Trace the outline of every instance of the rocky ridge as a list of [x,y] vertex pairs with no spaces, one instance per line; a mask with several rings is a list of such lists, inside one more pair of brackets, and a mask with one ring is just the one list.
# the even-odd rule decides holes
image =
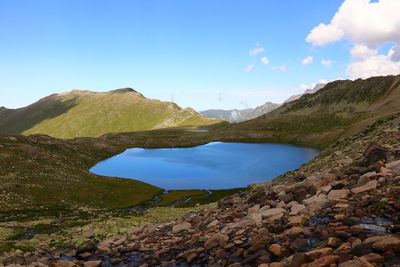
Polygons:
[[[158,224],[150,224],[139,227],[120,237],[98,243],[89,240],[75,250],[67,251],[38,252],[31,255],[15,255],[3,260],[3,265],[19,264],[33,266],[224,266],[258,266],[262,267],[313,266],[400,266],[400,201],[398,197],[400,193],[400,137],[398,115],[377,125],[373,125],[357,137],[358,142],[344,140],[324,151],[319,158],[298,170],[271,183],[260,185],[254,189],[225,199],[216,206],[209,206],[197,211],[186,214],[179,220]],[[327,160],[333,155],[339,155],[338,159]]]
[[270,102],[267,102],[262,105],[255,108],[239,109],[228,110],[216,109],[211,109],[199,112],[203,115],[211,119],[220,119],[225,120],[229,122],[240,122],[252,119],[268,113],[276,109],[282,105]]

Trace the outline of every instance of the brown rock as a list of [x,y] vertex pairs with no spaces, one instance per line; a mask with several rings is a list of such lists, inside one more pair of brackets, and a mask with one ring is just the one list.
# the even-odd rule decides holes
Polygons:
[[315,259],[316,258],[318,258],[324,255],[327,255],[332,253],[333,249],[328,247],[324,248],[318,249],[316,249],[308,252],[305,254]]
[[371,165],[381,160],[386,161],[388,152],[386,149],[376,143],[371,143],[370,145],[365,152],[365,156],[367,165]]
[[307,186],[311,187],[316,191],[320,189],[321,187],[326,185],[329,183],[337,180],[337,176],[335,174],[329,173],[325,173],[321,174],[318,174],[310,176],[305,179],[303,183]]
[[356,194],[365,192],[371,190],[376,189],[377,185],[377,181],[375,180],[371,180],[365,184],[351,189],[352,192]]
[[343,263],[339,264],[339,267],[374,267],[374,265],[370,263],[367,262],[367,261],[360,258],[356,258],[353,260],[347,261]]
[[149,225],[145,225],[143,228],[142,232],[146,235],[148,235],[153,233],[157,230],[156,229],[155,225],[151,224],[147,224]]
[[278,257],[280,257],[282,254],[282,247],[278,244],[273,244],[269,246],[268,250],[273,254]]
[[372,245],[372,244],[385,239],[391,237],[391,235],[387,235],[385,236],[376,236],[370,237],[364,240],[363,243],[368,245]]
[[347,198],[350,193],[351,192],[347,189],[341,189],[337,190],[331,190],[328,195],[328,200],[336,200],[343,199]]
[[300,204],[295,204],[297,205],[293,205],[291,208],[291,210],[289,214],[290,215],[297,215],[302,212],[302,211],[306,209],[306,207],[304,205]]
[[245,250],[243,248],[239,248],[235,250],[233,254],[234,257],[240,257],[244,254]]
[[304,229],[301,227],[295,226],[289,229],[284,232],[287,235],[294,236],[298,236],[304,233]]
[[387,166],[385,167],[391,169],[396,167],[400,167],[400,160],[396,160],[398,161],[393,161],[389,163],[388,163],[384,166]]
[[350,253],[352,252],[352,248],[350,243],[346,242],[342,244],[335,250],[335,253],[345,254]]
[[84,263],[84,267],[97,267],[101,266],[102,262],[101,260],[98,260],[94,261],[89,261]]
[[333,255],[329,256],[326,256],[316,260],[313,262],[309,263],[308,267],[328,267],[332,264],[334,264],[339,260],[339,256]]
[[74,267],[78,266],[75,262],[71,261],[63,261],[59,260],[61,261],[55,261],[50,263],[49,266],[52,267]]
[[84,252],[86,253],[82,253],[78,255],[78,258],[82,259],[86,259],[92,256],[93,254],[89,252]]
[[306,240],[302,238],[297,238],[297,239],[293,241],[290,245],[290,249],[296,252],[303,252],[307,251],[309,245],[307,241],[308,240]]
[[372,253],[365,255],[360,258],[364,260],[365,260],[370,263],[377,264],[383,264],[384,260],[384,258],[380,255],[375,253]]
[[261,208],[260,213],[263,219],[276,215],[280,214],[281,213],[285,213],[286,210],[281,208],[271,208],[273,209],[268,209],[264,210],[262,209]]
[[170,260],[172,261],[167,261],[161,262],[161,266],[164,267],[172,267],[176,266],[176,261],[174,260]]
[[192,263],[194,259],[196,259],[198,256],[199,255],[195,252],[194,252],[190,254],[186,257],[186,261],[189,263]]
[[229,239],[230,238],[226,235],[224,235],[222,234],[218,233],[213,235],[205,242],[205,248],[208,249],[215,247],[224,245]]
[[272,263],[271,264],[270,262],[269,267],[286,267],[288,266],[284,263],[280,262],[274,262]]
[[302,226],[307,221],[308,217],[306,216],[291,216],[293,217],[289,217],[288,222],[291,225],[297,225]]
[[397,236],[392,236],[379,241],[374,243],[372,246],[374,249],[382,251],[392,250],[396,251],[400,251],[400,238]]
[[342,240],[338,238],[334,237],[329,237],[331,238],[328,238],[327,242],[327,246],[334,247],[338,247],[342,242]]
[[295,253],[292,257],[291,263],[290,263],[289,267],[297,267],[302,265],[303,264],[307,263],[310,258],[309,256],[303,253]]
[[172,231],[174,233],[178,233],[182,231],[186,231],[191,229],[192,227],[193,226],[189,223],[186,222],[182,223],[181,223],[173,226]]
[[93,252],[97,250],[97,247],[95,243],[91,240],[87,240],[80,245],[77,250],[77,254],[81,254],[87,252]]
[[114,265],[119,263],[123,260],[120,258],[112,258],[110,261],[110,263]]

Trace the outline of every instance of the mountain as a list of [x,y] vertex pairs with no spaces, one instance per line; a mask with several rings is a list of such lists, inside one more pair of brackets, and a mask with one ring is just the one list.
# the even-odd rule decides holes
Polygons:
[[197,113],[191,108],[182,109],[174,103],[145,98],[142,94],[130,88],[125,88],[106,92],[97,92],[74,90],[64,93],[50,95],[26,107],[17,109],[0,108],[0,133],[9,134],[17,133],[30,134],[40,133],[60,138],[72,138],[82,136],[98,136],[107,133],[145,130],[179,126],[195,126],[212,124],[216,122]]
[[306,94],[312,94],[323,88],[326,84],[319,83],[321,84],[318,84],[311,89],[306,89],[303,94],[301,94],[293,95],[286,100],[285,99],[284,104],[298,99],[302,96]]
[[365,80],[359,79],[354,81],[348,80],[340,80],[329,83],[313,94],[305,94],[298,99],[287,103],[275,110],[269,113],[252,120],[236,124],[231,126],[233,131],[257,131],[265,134],[269,133],[269,139],[279,142],[290,142],[325,146],[336,141],[342,137],[351,135],[377,120],[384,118],[400,111],[400,75],[396,76],[374,77]]
[[211,109],[199,112],[201,114],[212,119],[220,119],[225,120],[229,122],[240,122],[252,119],[258,117],[271,111],[279,107],[281,105],[270,102],[266,102],[266,103],[253,109],[252,108],[240,110],[236,109],[231,110]]

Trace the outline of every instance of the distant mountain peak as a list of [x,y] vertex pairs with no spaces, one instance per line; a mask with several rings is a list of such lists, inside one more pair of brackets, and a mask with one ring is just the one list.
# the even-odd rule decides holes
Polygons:
[[216,109],[211,109],[200,112],[200,113],[209,118],[216,119],[222,119],[231,122],[239,122],[249,120],[258,117],[267,113],[279,107],[281,105],[275,103],[267,102],[262,105],[255,108],[239,109],[226,110]]
[[304,95],[307,94],[312,94],[318,91],[323,88],[326,84],[320,83],[316,85],[313,88],[307,89],[301,94],[293,95],[283,102],[283,104],[291,102],[300,98]]

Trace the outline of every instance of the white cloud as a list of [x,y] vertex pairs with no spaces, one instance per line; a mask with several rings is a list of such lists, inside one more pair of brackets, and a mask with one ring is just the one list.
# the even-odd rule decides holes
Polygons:
[[326,67],[331,67],[333,64],[332,60],[321,60],[321,64]]
[[288,70],[288,69],[287,65],[283,64],[279,66],[274,66],[270,68],[273,70],[278,70],[282,72],[287,72]]
[[261,60],[261,62],[265,64],[269,64],[269,61],[267,57],[262,57]]
[[354,60],[364,60],[371,57],[376,55],[378,52],[377,50],[368,48],[366,45],[364,45],[356,44],[350,51],[351,55]]
[[326,25],[322,23],[321,23],[311,31],[311,33],[306,37],[306,41],[318,46],[322,46],[327,44],[333,42],[337,41],[343,38],[344,34],[343,30],[340,29],[334,25]]
[[322,23],[313,29],[305,40],[315,45],[323,45],[340,40],[344,37],[348,38],[354,43],[360,44],[363,43],[370,47],[376,48],[383,43],[390,42],[394,40],[400,41],[400,15],[399,17],[400,4],[400,0],[381,0],[377,2],[372,2],[369,0],[345,0],[331,21],[328,25]]
[[266,51],[265,48],[258,45],[256,47],[249,50],[249,55],[251,56],[255,56]]
[[[353,78],[367,78],[371,76],[396,74],[400,74],[400,49],[398,45],[400,42],[400,0],[380,0],[376,1],[366,0],[345,0],[330,22],[329,24],[320,24],[313,29],[306,38],[306,41],[317,46],[321,46],[341,40],[345,38],[351,41],[354,45],[350,52],[352,57],[352,61],[347,68],[347,73]],[[382,45],[393,42],[397,44],[391,48],[388,54],[379,54],[378,50]]]
[[348,66],[347,71],[350,76],[354,78],[367,78],[373,76],[395,75],[400,73],[400,61],[394,61],[393,58],[394,54],[389,51],[388,55],[380,55],[376,54],[371,56],[366,57],[358,58],[354,61]]
[[249,64],[251,65],[248,65],[245,69],[246,72],[251,72],[254,68],[254,64]]
[[308,65],[312,63],[313,61],[313,57],[311,56],[310,56],[306,57],[306,58],[302,60],[302,64],[304,65]]

